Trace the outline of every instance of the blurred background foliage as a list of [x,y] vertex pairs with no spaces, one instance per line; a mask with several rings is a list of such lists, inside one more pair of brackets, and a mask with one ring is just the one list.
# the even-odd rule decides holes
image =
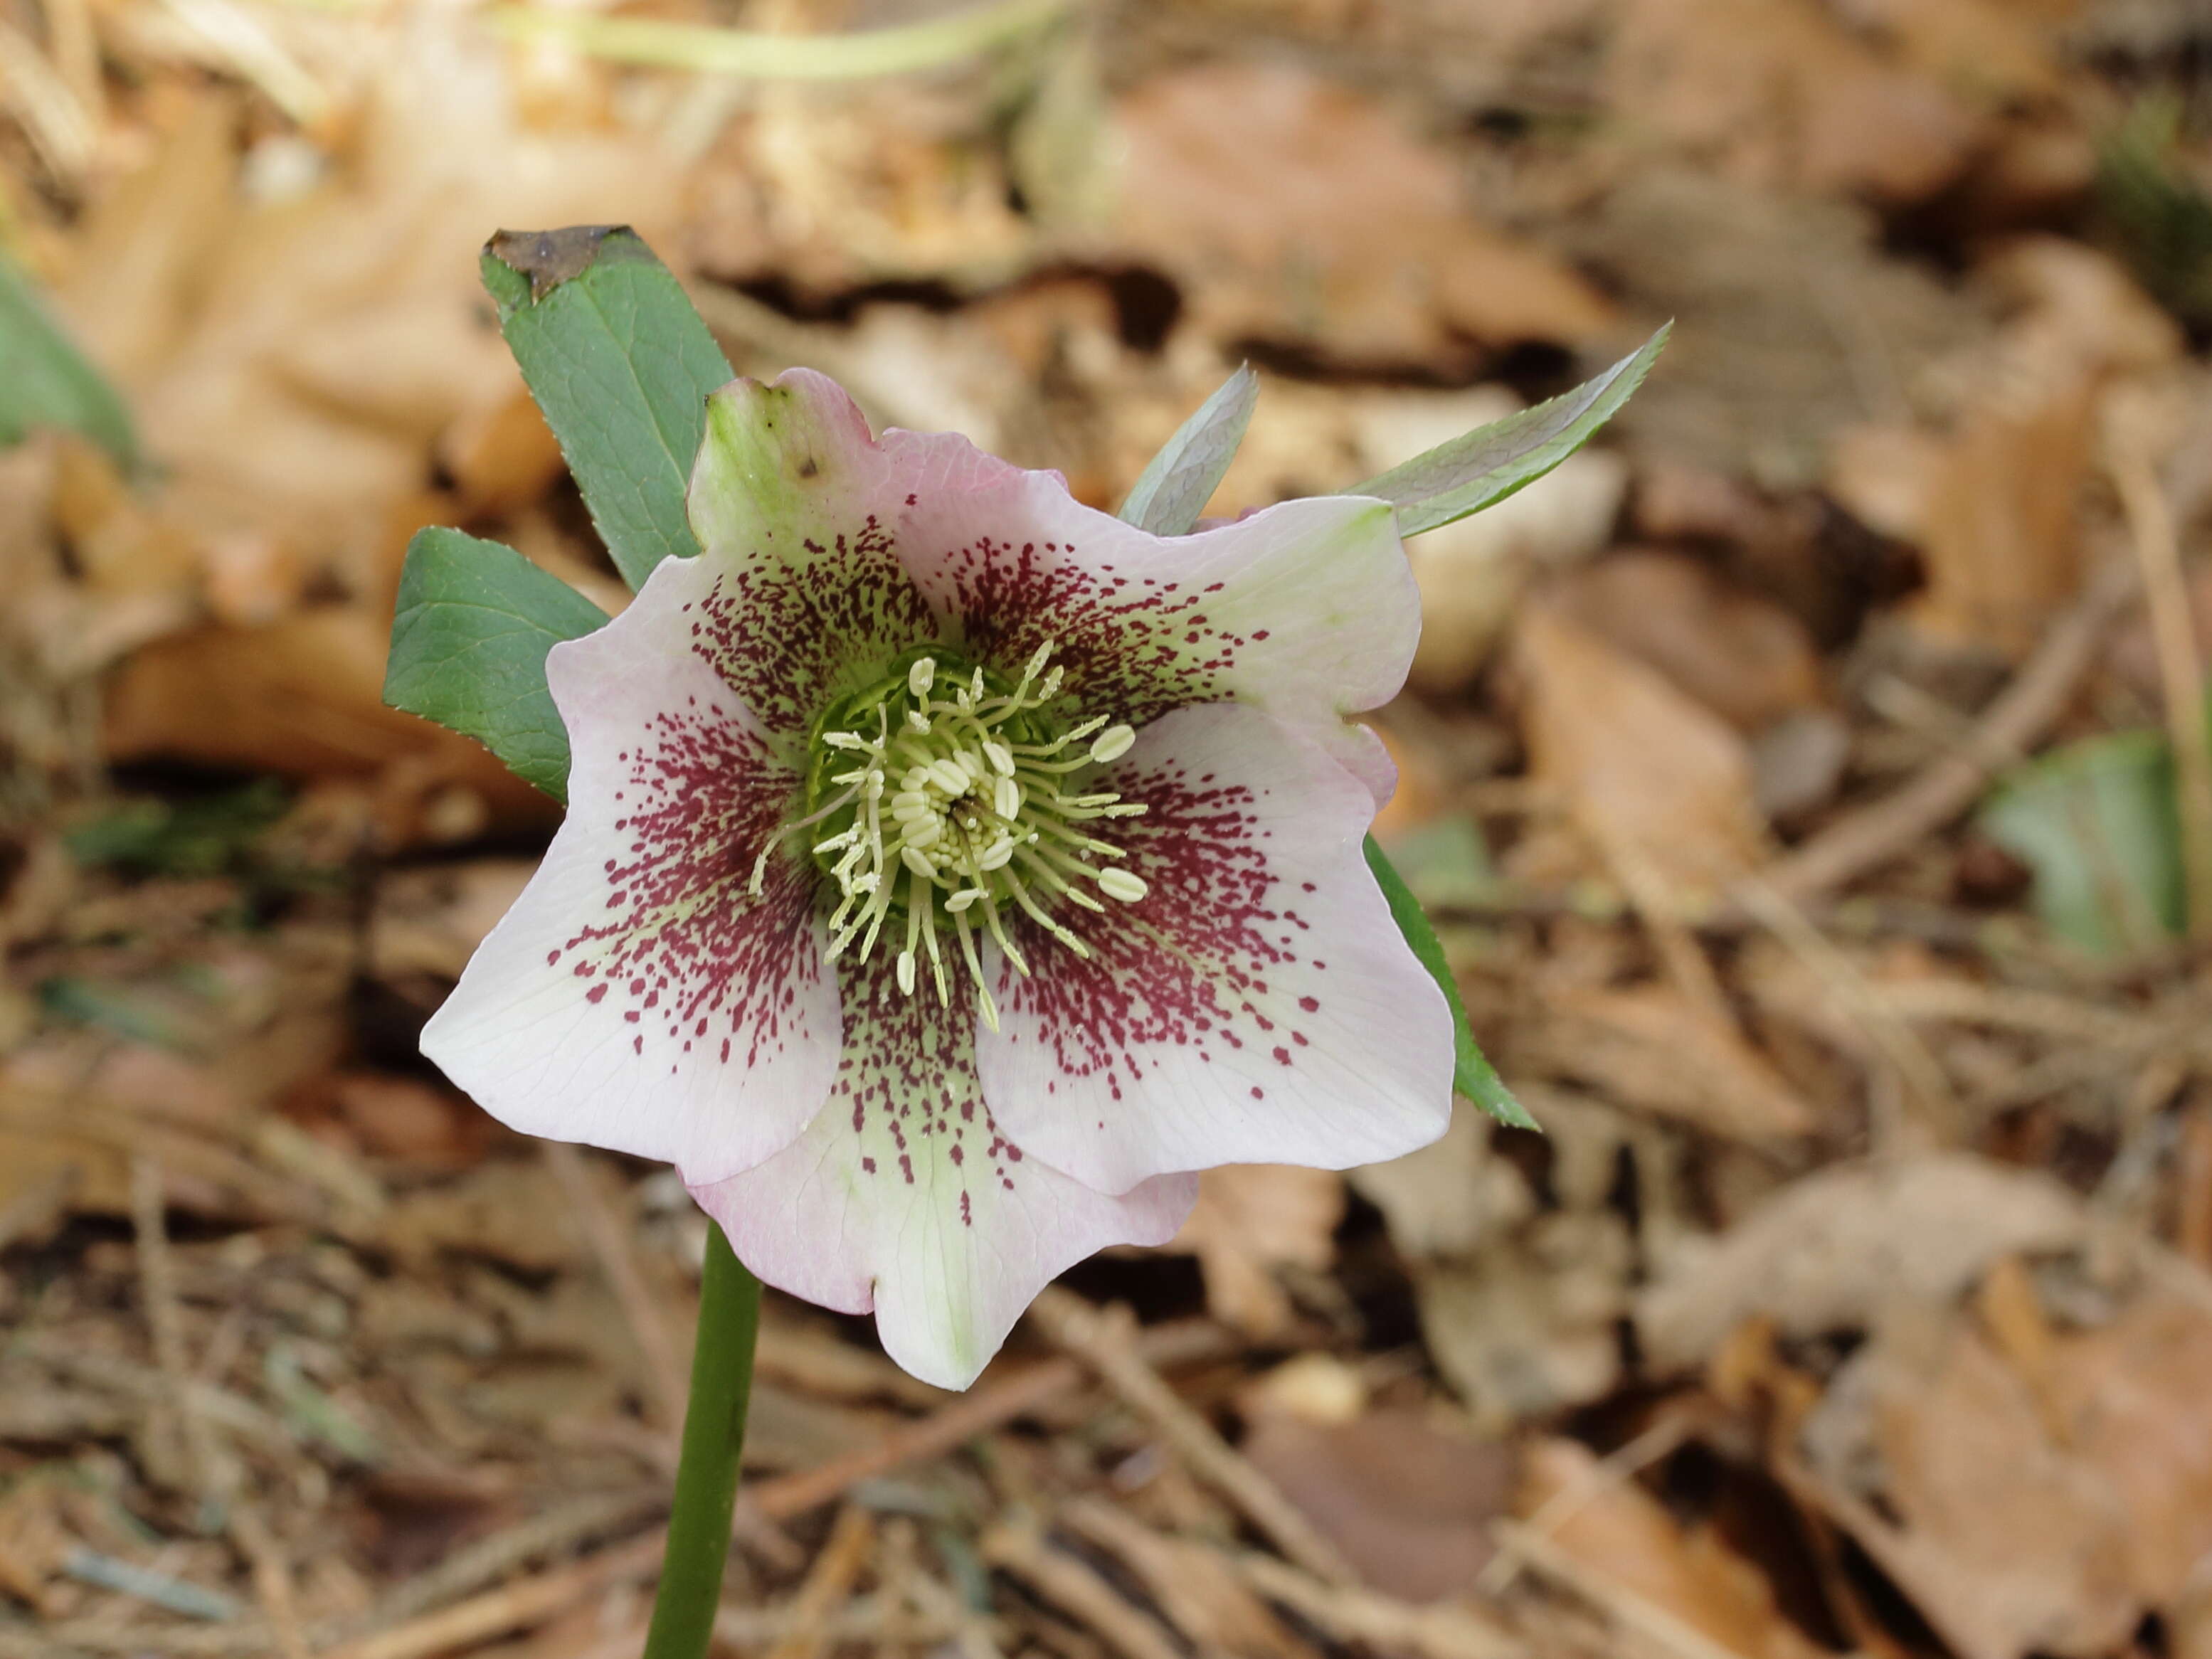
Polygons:
[[824,368],[883,423],[959,430],[1110,510],[1164,439],[1243,361],[1261,376],[1253,426],[1213,511],[1339,488],[1578,380],[1676,319],[1661,368],[1597,447],[1495,509],[1411,543],[1426,621],[1410,690],[1379,718],[1403,778],[1378,833],[1433,915],[1485,1046],[1545,1134],[1462,1118],[1437,1146],[1378,1170],[1218,1171],[1177,1243],[1080,1268],[962,1401],[890,1369],[865,1326],[772,1298],[724,1640],[731,1652],[1326,1656],[2212,1655],[2212,762],[2203,700],[2212,506],[2212,11],[2195,0],[0,0],[0,1655],[588,1656],[637,1650],[696,1296],[702,1224],[666,1171],[508,1137],[415,1056],[416,1031],[523,879],[558,810],[473,746],[380,702],[402,550],[428,525],[498,538],[608,611],[625,597],[477,286],[477,251],[495,228],[630,222],[675,269],[738,371]]

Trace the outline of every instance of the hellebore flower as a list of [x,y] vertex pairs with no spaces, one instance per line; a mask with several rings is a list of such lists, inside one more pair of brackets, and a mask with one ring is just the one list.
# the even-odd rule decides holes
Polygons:
[[489,1110],[516,1128],[672,1162],[758,1278],[831,1309],[875,1312],[887,1352],[929,1382],[965,1387],[1046,1281],[1102,1246],[1167,1241],[1194,1201],[1197,1170],[1237,1161],[1341,1167],[1401,1155],[1440,1134],[1449,1116],[1454,1036],[1444,999],[1405,944],[1362,857],[1362,838],[1394,775],[1378,740],[1347,719],[1397,691],[1419,634],[1418,599],[1389,505],[1346,496],[1292,501],[1189,537],[1157,538],[1075,502],[1059,474],[1018,470],[954,436],[871,430],[834,382],[796,369],[770,385],[740,380],[713,398],[689,504],[702,555],[664,561],[611,624],[551,650],[547,678],[572,742],[568,816],[541,867],[423,1033],[423,1050]]

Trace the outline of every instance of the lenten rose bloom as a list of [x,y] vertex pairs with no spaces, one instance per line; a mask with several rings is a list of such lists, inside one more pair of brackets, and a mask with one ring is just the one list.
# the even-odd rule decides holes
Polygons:
[[1185,538],[1156,538],[1077,503],[1057,473],[1020,471],[953,436],[871,430],[834,382],[797,369],[770,385],[740,380],[714,397],[689,501],[702,555],[662,562],[624,612],[595,635],[553,647],[547,678],[572,742],[568,815],[540,868],[422,1034],[423,1050],[490,1111],[520,1130],[671,1161],[759,1279],[835,1310],[875,1312],[887,1352],[921,1378],[964,1388],[1050,1278],[1104,1245],[1170,1239],[1194,1201],[1197,1170],[1237,1161],[1341,1167],[1401,1155],[1438,1136],[1449,1115],[1454,1040],[1445,1000],[1401,939],[1362,856],[1362,838],[1394,778],[1378,740],[1347,719],[1397,691],[1418,636],[1418,600],[1389,506],[1356,497],[1297,501]]

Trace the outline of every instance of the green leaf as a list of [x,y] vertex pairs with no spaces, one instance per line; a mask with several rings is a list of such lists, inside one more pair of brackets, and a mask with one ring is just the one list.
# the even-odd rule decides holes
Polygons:
[[1671,323],[1660,329],[1640,349],[1567,393],[1462,435],[1341,493],[1378,497],[1398,506],[1400,534],[1410,538],[1487,508],[1549,472],[1584,444],[1626,403],[1659,356],[1671,331]]
[[635,589],[665,556],[690,556],[699,550],[685,514],[685,492],[703,431],[706,397],[733,378],[727,362],[674,276],[627,227],[573,227],[545,232],[500,232],[487,244],[480,262],[483,283],[498,306],[502,329],[527,386],[558,440],[595,524],[622,575]]
[[64,845],[80,866],[112,867],[132,874],[186,878],[206,877],[248,869],[253,842],[283,816],[289,804],[287,790],[274,779],[260,779],[237,789],[196,799],[141,799],[124,801],[64,833]]
[[1394,919],[1419,961],[1443,990],[1455,1024],[1455,1090],[1507,1127],[1539,1130],[1538,1123],[1516,1100],[1474,1042],[1462,1000],[1442,946],[1420,906],[1371,835],[1364,842],[1366,861],[1379,884]]
[[136,443],[129,416],[119,398],[65,336],[40,301],[27,276],[3,256],[0,256],[0,449],[14,446],[36,428],[76,430],[104,447],[125,468],[136,464]]
[[552,644],[592,633],[609,619],[592,602],[505,545],[442,527],[419,531],[410,546],[400,584],[383,696],[391,706],[423,716],[482,742],[519,776],[558,799],[564,799],[569,750],[567,733],[547,688],[544,659]]
[[1145,469],[1119,509],[1119,518],[1155,535],[1176,536],[1189,532],[1226,471],[1244,434],[1257,399],[1260,383],[1249,365],[1243,365],[1181,426]]
[[2033,903],[2043,921],[2058,936],[2098,956],[2137,954],[2180,937],[2185,924],[2185,888],[2171,749],[2161,733],[2134,730],[2066,745],[2013,770],[1984,805],[1977,822],[1984,832],[2029,866],[2034,875]]
[[2161,88],[2138,98],[2118,128],[2100,145],[2096,180],[2097,204],[2135,275],[2180,319],[2196,328],[2212,318],[2212,200],[2192,173],[2184,131],[2186,107],[2173,92]]

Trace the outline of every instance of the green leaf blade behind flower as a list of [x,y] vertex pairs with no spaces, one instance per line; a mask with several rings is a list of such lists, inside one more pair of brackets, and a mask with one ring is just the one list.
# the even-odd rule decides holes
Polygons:
[[504,544],[435,526],[418,532],[410,545],[398,592],[384,695],[386,702],[480,741],[519,776],[556,799],[565,800],[569,738],[547,687],[544,659],[552,644],[592,633],[609,620],[595,604]]
[[703,430],[706,397],[734,377],[725,357],[676,278],[627,227],[573,227],[548,232],[500,232],[487,244],[480,262],[484,285],[498,306],[503,332],[529,389],[557,438],[598,530],[624,580],[635,589],[663,557],[694,556],[699,550],[686,515],[685,495]]
[[1250,420],[1259,394],[1259,380],[1247,363],[1238,369],[1182,424],[1146,466],[1119,509],[1119,518],[1152,535],[1176,536],[1188,533],[1197,521],[1233,459]]
[[1488,507],[1541,477],[1579,449],[1626,403],[1662,351],[1673,325],[1662,326],[1640,349],[1571,392],[1462,435],[1341,493],[1379,497],[1398,507],[1401,534],[1408,538],[1437,528]]
[[125,468],[135,465],[137,452],[131,420],[119,397],[64,334],[40,298],[27,276],[4,256],[0,256],[0,448],[13,447],[38,428],[74,430],[100,445]]
[[2162,733],[2142,729],[2105,734],[2068,744],[2013,768],[2002,779],[1978,811],[1977,827],[2033,872],[2033,908],[2051,933],[2093,956],[2110,959],[2148,953],[2182,937],[2188,912],[2172,750]]
[[1474,1040],[1465,1006],[1441,944],[1419,902],[1371,835],[1364,842],[1365,858],[1382,890],[1393,918],[1417,957],[1442,989],[1452,1015],[1455,1036],[1454,1089],[1506,1127],[1537,1130],[1540,1127],[1511,1093]]

